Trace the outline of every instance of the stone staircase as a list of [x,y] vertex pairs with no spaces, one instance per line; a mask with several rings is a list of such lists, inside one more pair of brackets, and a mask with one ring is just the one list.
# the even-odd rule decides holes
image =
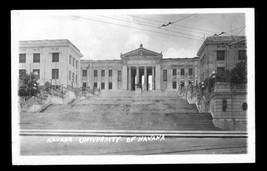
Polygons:
[[41,114],[49,117],[50,115],[53,119],[49,125],[51,130],[56,128],[65,129],[79,129],[106,130],[104,129],[111,130],[209,130],[213,131],[218,129],[213,126],[212,117],[209,113],[199,113],[195,105],[194,104],[190,104],[179,96],[177,92],[145,92],[141,95],[136,95],[135,92],[129,91],[123,92],[103,92],[97,96],[92,96],[87,98],[75,100],[72,104],[52,105],[48,106],[46,110]]

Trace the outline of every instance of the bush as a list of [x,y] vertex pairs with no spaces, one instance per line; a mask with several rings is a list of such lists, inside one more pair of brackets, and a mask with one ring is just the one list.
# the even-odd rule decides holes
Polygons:
[[230,75],[231,73],[231,83],[236,84],[243,84],[247,83],[247,63],[246,61],[242,61],[238,63],[237,63],[235,68],[232,69]]
[[32,73],[28,74],[26,72],[22,72],[21,74],[20,72],[19,79],[19,90],[18,95],[21,96],[33,96],[37,95],[40,91],[39,90],[39,85],[37,81],[38,79],[36,75]]

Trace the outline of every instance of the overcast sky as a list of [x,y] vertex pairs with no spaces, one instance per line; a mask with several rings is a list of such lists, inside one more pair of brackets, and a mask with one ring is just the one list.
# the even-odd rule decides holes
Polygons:
[[[209,36],[223,32],[228,32],[224,35],[245,35],[246,27],[244,30],[245,22],[245,14],[240,12],[230,13],[218,13],[214,12],[210,13],[204,13],[200,11],[193,10],[189,11],[173,10],[160,11],[160,13],[148,10],[135,12],[134,10],[124,11],[119,10],[107,11],[98,11],[94,10],[82,11],[78,10],[70,11],[63,10],[59,11],[15,11],[12,15],[12,36],[16,36],[16,40],[31,40],[54,39],[69,39],[81,52],[85,56],[81,59],[120,59],[120,53],[126,53],[137,48],[142,44],[144,48],[163,54],[163,58],[176,58],[195,57],[198,50],[203,42],[203,38]],[[160,28],[157,27],[170,22],[176,23]]]

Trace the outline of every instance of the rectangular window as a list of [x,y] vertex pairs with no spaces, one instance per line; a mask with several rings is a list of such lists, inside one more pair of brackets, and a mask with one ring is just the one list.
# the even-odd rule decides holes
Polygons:
[[40,63],[40,53],[34,53],[33,56],[33,63]]
[[173,76],[176,76],[177,72],[177,70],[175,69],[173,69]]
[[176,81],[173,81],[173,89],[176,89],[177,88],[177,84]]
[[37,76],[38,79],[40,79],[40,69],[33,69],[33,73]]
[[75,63],[75,59],[73,57],[73,67]]
[[94,77],[97,77],[98,73],[97,75],[97,70],[94,70]]
[[19,69],[19,75],[23,74],[21,73],[26,73],[26,70],[24,69]]
[[112,82],[109,82],[109,89],[112,89]]
[[246,60],[246,56],[247,58],[246,54],[246,50],[239,50],[238,53],[238,60]]
[[218,51],[217,52],[217,60],[222,61],[226,60],[225,59],[225,51],[220,50]]
[[121,82],[121,71],[119,69],[118,74],[118,82]]
[[69,71],[69,80],[71,80],[71,71]]
[[163,70],[163,81],[167,81],[167,70]]
[[76,85],[78,81],[77,73],[76,76],[76,80],[75,78]]
[[105,83],[103,82],[101,82],[101,89],[105,89]]
[[181,73],[180,71],[181,75],[184,75],[184,69],[181,69]]
[[71,62],[72,60],[71,61],[72,57],[71,54],[69,57],[69,63],[71,66]]
[[52,62],[59,62],[59,53],[52,53]]
[[59,77],[59,69],[52,69],[52,79],[58,79]]
[[26,63],[26,54],[19,54],[19,63]]
[[101,70],[101,77],[105,77],[105,70]]
[[189,68],[189,75],[193,75],[193,69],[191,68]]
[[112,77],[112,70],[109,70],[109,77]]
[[78,61],[76,59],[76,68],[78,68]]
[[74,73],[72,73],[72,81],[74,81]]
[[83,70],[82,74],[83,72],[83,77],[86,77],[87,75],[87,70]]
[[225,67],[217,67],[217,72],[218,74],[224,72],[225,71]]
[[94,82],[94,88],[97,88],[97,82]]

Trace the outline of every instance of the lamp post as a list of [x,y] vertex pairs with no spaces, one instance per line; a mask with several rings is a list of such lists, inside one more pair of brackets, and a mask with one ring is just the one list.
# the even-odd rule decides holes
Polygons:
[[51,96],[51,98],[53,93],[52,90],[53,90],[52,85],[52,78],[50,78],[51,85],[50,86]]
[[72,82],[72,91],[73,89],[73,76],[71,80]]
[[[213,71],[211,77],[212,83],[213,83],[212,87],[214,88],[216,81],[216,75],[215,71]],[[210,89],[210,91],[211,91],[211,90]]]
[[197,81],[198,77],[196,74],[195,81],[197,87],[198,85],[198,79]]
[[63,99],[63,82],[61,85],[61,91],[62,101]]

